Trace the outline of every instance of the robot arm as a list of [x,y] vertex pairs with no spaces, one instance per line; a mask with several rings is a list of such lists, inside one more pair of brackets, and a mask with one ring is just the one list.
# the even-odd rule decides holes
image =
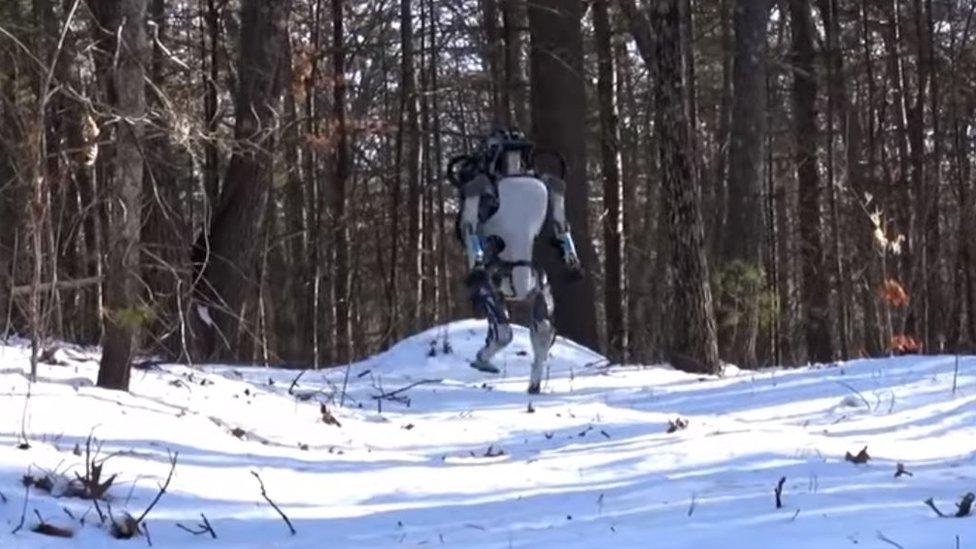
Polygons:
[[565,193],[566,185],[563,180],[554,176],[546,175],[545,181],[549,189],[550,210],[554,229],[554,243],[559,249],[563,260],[571,270],[578,271],[582,268],[571,233],[571,228],[566,218],[565,207]]
[[463,189],[464,198],[461,215],[460,228],[469,270],[484,268],[485,254],[481,237],[477,233],[477,227],[479,220],[479,208],[481,195],[490,182],[487,177],[481,175],[468,182]]

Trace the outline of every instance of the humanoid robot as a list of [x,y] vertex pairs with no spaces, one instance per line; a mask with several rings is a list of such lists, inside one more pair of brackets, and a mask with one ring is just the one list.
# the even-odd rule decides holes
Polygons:
[[474,154],[455,158],[448,173],[462,194],[458,232],[464,246],[469,271],[467,283],[475,310],[487,317],[489,328],[486,341],[471,363],[472,368],[497,374],[499,370],[491,359],[513,339],[507,302],[528,302],[531,310],[530,333],[534,353],[528,393],[539,393],[543,370],[555,337],[552,294],[545,272],[533,262],[533,245],[543,228],[548,215],[551,219],[554,233],[551,241],[559,250],[572,278],[581,278],[581,266],[565,214],[565,183],[560,176],[535,173],[533,146],[518,130],[494,130]]

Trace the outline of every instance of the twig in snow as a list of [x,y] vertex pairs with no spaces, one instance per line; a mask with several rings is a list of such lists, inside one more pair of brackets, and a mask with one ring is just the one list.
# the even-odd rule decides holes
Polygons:
[[802,511],[798,508],[792,516],[790,520],[791,522],[795,521],[795,520],[800,513]]
[[170,461],[171,467],[166,480],[153,500],[145,510],[136,520],[136,525],[141,524],[146,517],[158,502],[166,491],[172,479],[177,464],[179,452],[177,452],[171,455]]
[[346,395],[351,367],[352,361],[348,362],[345,370],[342,389],[340,398],[340,402],[339,406],[343,408]]
[[203,513],[201,513],[202,523],[197,524],[197,529],[192,529],[187,527],[180,523],[175,524],[177,527],[195,536],[207,533],[214,539],[217,539],[217,535],[206,517]]
[[270,498],[267,494],[264,483],[259,475],[256,471],[252,470],[251,473],[258,481],[260,486],[262,496],[275,510],[282,518],[288,527],[292,536],[297,533],[290,520],[285,514]]
[[2,491],[0,491],[0,502],[6,504],[8,501],[7,497],[4,495]]
[[868,400],[858,391],[853,387],[845,382],[838,380],[833,380],[837,383],[841,385],[846,388],[854,394],[860,398],[865,405],[868,410],[871,410],[872,408]]
[[153,547],[150,534],[148,527],[148,524],[144,522],[141,526],[142,527],[142,531],[146,537],[147,543],[149,547]]
[[940,518],[962,518],[970,516],[973,511],[972,507],[976,500],[976,496],[971,491],[963,496],[960,502],[956,504],[957,510],[955,514],[951,515],[946,514],[939,510],[935,504],[933,498],[929,498],[923,502],[934,510]]
[[941,518],[947,518],[947,516],[942,512],[938,508],[934,503],[933,498],[928,498],[923,502],[928,506]]
[[877,536],[879,540],[899,549],[906,549],[902,545],[884,536],[881,531],[877,531]]
[[669,420],[668,425],[666,432],[669,434],[682,430],[686,429],[689,425],[689,420],[679,417],[673,420]]
[[127,512],[123,513],[121,521],[117,522],[112,514],[110,505],[108,509],[108,515],[112,525],[111,534],[117,539],[131,539],[143,531],[144,520],[160,500],[166,492],[171,481],[178,461],[178,452],[171,455],[170,460],[171,466],[167,477],[164,483],[159,486],[159,491],[146,509],[136,518]]
[[774,491],[775,496],[776,508],[781,509],[783,507],[781,498],[784,484],[786,480],[786,476],[782,476],[779,480],[776,487]]
[[688,508],[687,516],[690,517],[693,515],[696,505],[696,495],[697,494],[693,493],[689,509]]
[[391,391],[382,393],[378,395],[373,395],[372,398],[377,400],[388,399],[408,390],[423,384],[428,384],[441,383],[444,379],[423,379],[410,384],[404,387]]
[[854,455],[849,452],[845,453],[845,460],[855,464],[864,464],[868,462],[871,458],[867,452],[867,445],[856,455]]
[[[26,513],[28,504],[30,488],[32,483],[28,482],[24,482],[25,489],[24,502],[21,516],[20,521],[18,525],[10,534],[15,534],[22,529],[26,519]],[[30,472],[28,469],[28,477],[30,476]]]
[[46,522],[40,514],[38,510],[35,507],[34,512],[39,524],[30,530],[36,533],[53,537],[66,538],[73,538],[74,532],[70,530],[52,525]]
[[899,462],[896,466],[896,471],[893,478],[898,478],[904,475],[911,477],[915,476],[911,472],[906,469],[904,464]]
[[289,395],[294,395],[294,390],[297,384],[301,377],[308,371],[303,369],[293,380],[290,385],[288,391],[287,391]]
[[954,376],[953,375],[952,393],[953,397],[957,391],[957,381],[959,369],[960,358],[958,352],[955,357]]

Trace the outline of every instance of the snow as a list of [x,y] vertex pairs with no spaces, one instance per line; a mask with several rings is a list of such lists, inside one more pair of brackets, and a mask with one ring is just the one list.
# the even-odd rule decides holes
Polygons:
[[[516,328],[514,343],[497,358],[503,374],[489,376],[466,366],[484,338],[485,325],[472,319],[415,335],[378,356],[350,366],[344,407],[338,406],[347,368],[305,373],[288,392],[298,372],[257,367],[169,365],[134,371],[130,394],[96,389],[97,350],[67,347],[55,357],[61,365],[41,365],[24,424],[32,447],[18,450],[27,381],[28,348],[23,341],[0,347],[0,493],[0,547],[114,547],[148,540],[113,541],[88,501],[31,491],[25,528],[14,535],[24,503],[23,474],[84,472],[84,458],[72,452],[93,433],[106,457],[105,473],[120,475],[109,492],[112,514],[142,513],[169,472],[169,452],[180,453],[171,485],[146,520],[154,547],[418,547],[688,547],[894,547],[883,538],[908,548],[971,546],[976,542],[976,517],[939,519],[922,501],[930,497],[947,513],[976,482],[976,357],[960,357],[956,394],[952,390],[956,356],[906,357],[799,368],[750,371],[729,368],[721,378],[690,375],[662,366],[609,366],[600,356],[561,338],[556,344],[542,395],[526,395],[531,348],[526,329]],[[35,507],[48,523],[76,531],[73,540],[62,540],[33,533]],[[295,537],[262,495],[252,471],[259,473],[269,496],[295,524]],[[219,538],[193,536],[175,526],[196,527],[204,513]],[[860,466],[844,460],[845,453],[857,454],[866,445],[872,460]],[[784,475],[783,509],[775,509],[773,488]],[[341,427],[324,423],[320,405],[324,402]],[[421,381],[392,400],[372,398]],[[688,427],[668,434],[669,421],[686,418]],[[893,477],[899,461],[915,476]],[[446,333],[454,352],[443,355],[441,341]]]

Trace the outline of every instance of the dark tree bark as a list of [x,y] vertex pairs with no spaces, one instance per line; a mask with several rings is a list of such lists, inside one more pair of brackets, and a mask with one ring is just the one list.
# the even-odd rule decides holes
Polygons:
[[705,255],[704,225],[700,209],[701,195],[692,160],[688,157],[691,147],[689,119],[686,109],[688,92],[682,81],[680,42],[681,17],[679,0],[656,0],[653,15],[657,50],[654,60],[657,78],[655,84],[656,123],[659,129],[659,151],[667,217],[667,231],[670,242],[670,260],[674,275],[675,322],[670,351],[671,361],[677,366],[707,373],[716,373],[720,370],[715,323],[707,262]]
[[603,181],[603,231],[605,254],[605,269],[604,296],[608,350],[607,354],[612,360],[619,361],[623,360],[628,341],[624,313],[623,260],[624,238],[621,206],[622,194],[620,167],[620,137],[615,92],[615,77],[611,39],[612,34],[608,12],[608,0],[597,0],[592,7],[593,21],[598,62],[598,78],[597,89],[600,117],[600,129],[601,169]]
[[680,47],[681,17],[680,0],[656,0],[653,5],[653,29],[643,14],[638,11],[631,0],[618,0],[638,44],[638,50],[655,77],[654,96],[658,134],[658,149],[667,223],[666,231],[670,246],[670,263],[673,274],[674,321],[668,357],[677,368],[707,373],[716,373],[720,370],[714,312],[705,250],[704,227],[701,210],[701,192],[690,155],[691,147],[687,92],[682,73],[682,55]]
[[99,387],[122,390],[128,390],[131,362],[138,345],[140,332],[144,321],[139,269],[142,198],[144,160],[142,155],[143,119],[146,112],[144,77],[148,51],[145,30],[146,0],[92,0],[90,6],[97,21],[97,55],[104,56],[99,77],[108,103],[118,120],[112,130],[114,145],[112,164],[113,175],[107,204],[108,220],[108,265],[105,301],[106,325],[102,357],[97,382]]
[[[568,164],[566,204],[568,220],[572,225],[581,261],[588,269],[597,264],[590,237],[586,173],[585,122],[586,107],[581,20],[583,13],[583,3],[560,0],[539,0],[529,3],[529,18],[531,38],[531,96],[534,139],[538,148],[556,152],[564,156]],[[599,344],[596,319],[594,287],[589,278],[574,284],[561,276],[563,267],[552,248],[546,244],[538,247],[537,254],[541,264],[550,275],[555,301],[555,323],[559,333],[588,347],[597,348]]]
[[507,103],[508,96],[505,92],[506,87],[505,70],[505,46],[499,25],[499,19],[498,0],[481,0],[485,34],[489,79],[489,88],[492,100],[493,121],[494,125],[507,125],[510,119],[510,107]]
[[346,57],[344,37],[344,0],[333,0],[332,7],[333,41],[332,55],[334,80],[332,108],[336,134],[335,139],[332,208],[334,260],[333,291],[336,309],[335,344],[335,358],[338,363],[343,363],[351,359],[351,339],[349,317],[349,296],[348,223],[346,216],[346,206],[347,184],[351,174],[350,146],[346,112]]
[[764,223],[764,208],[761,198],[765,181],[766,103],[766,29],[771,3],[767,0],[736,0],[733,10],[734,47],[732,71],[732,97],[729,143],[727,221],[722,236],[721,253],[724,275],[738,279],[722,286],[727,290],[732,286],[742,294],[729,296],[721,308],[720,337],[723,351],[729,360],[744,367],[753,367],[757,365],[756,348],[759,326],[759,299],[762,288],[761,263]]
[[524,131],[528,129],[530,124],[524,72],[523,56],[524,30],[526,26],[526,6],[524,0],[502,0],[505,47],[505,84],[502,91],[502,99],[504,104],[509,106],[508,118],[508,124],[513,124],[520,128]]
[[809,4],[803,0],[789,0],[790,18],[793,36],[791,53],[793,68],[793,81],[792,97],[794,116],[795,158],[799,191],[799,210],[802,275],[801,289],[805,337],[809,359],[816,362],[827,362],[835,359],[829,325],[829,282],[824,273],[825,269],[822,236],[821,203],[821,191],[817,165],[819,130],[817,123],[816,103],[818,88],[815,70],[814,31]]
[[206,357],[213,357],[217,354],[233,358],[241,330],[241,322],[249,296],[256,295],[255,278],[256,243],[264,220],[271,181],[271,151],[276,128],[276,115],[284,83],[289,5],[289,0],[244,0],[241,7],[240,57],[238,61],[238,87],[235,97],[236,120],[234,133],[237,142],[226,172],[220,200],[208,232],[199,239],[195,252],[198,267],[203,269],[203,287],[201,291],[215,325],[207,326],[205,321],[196,324],[206,335],[198,350]]

